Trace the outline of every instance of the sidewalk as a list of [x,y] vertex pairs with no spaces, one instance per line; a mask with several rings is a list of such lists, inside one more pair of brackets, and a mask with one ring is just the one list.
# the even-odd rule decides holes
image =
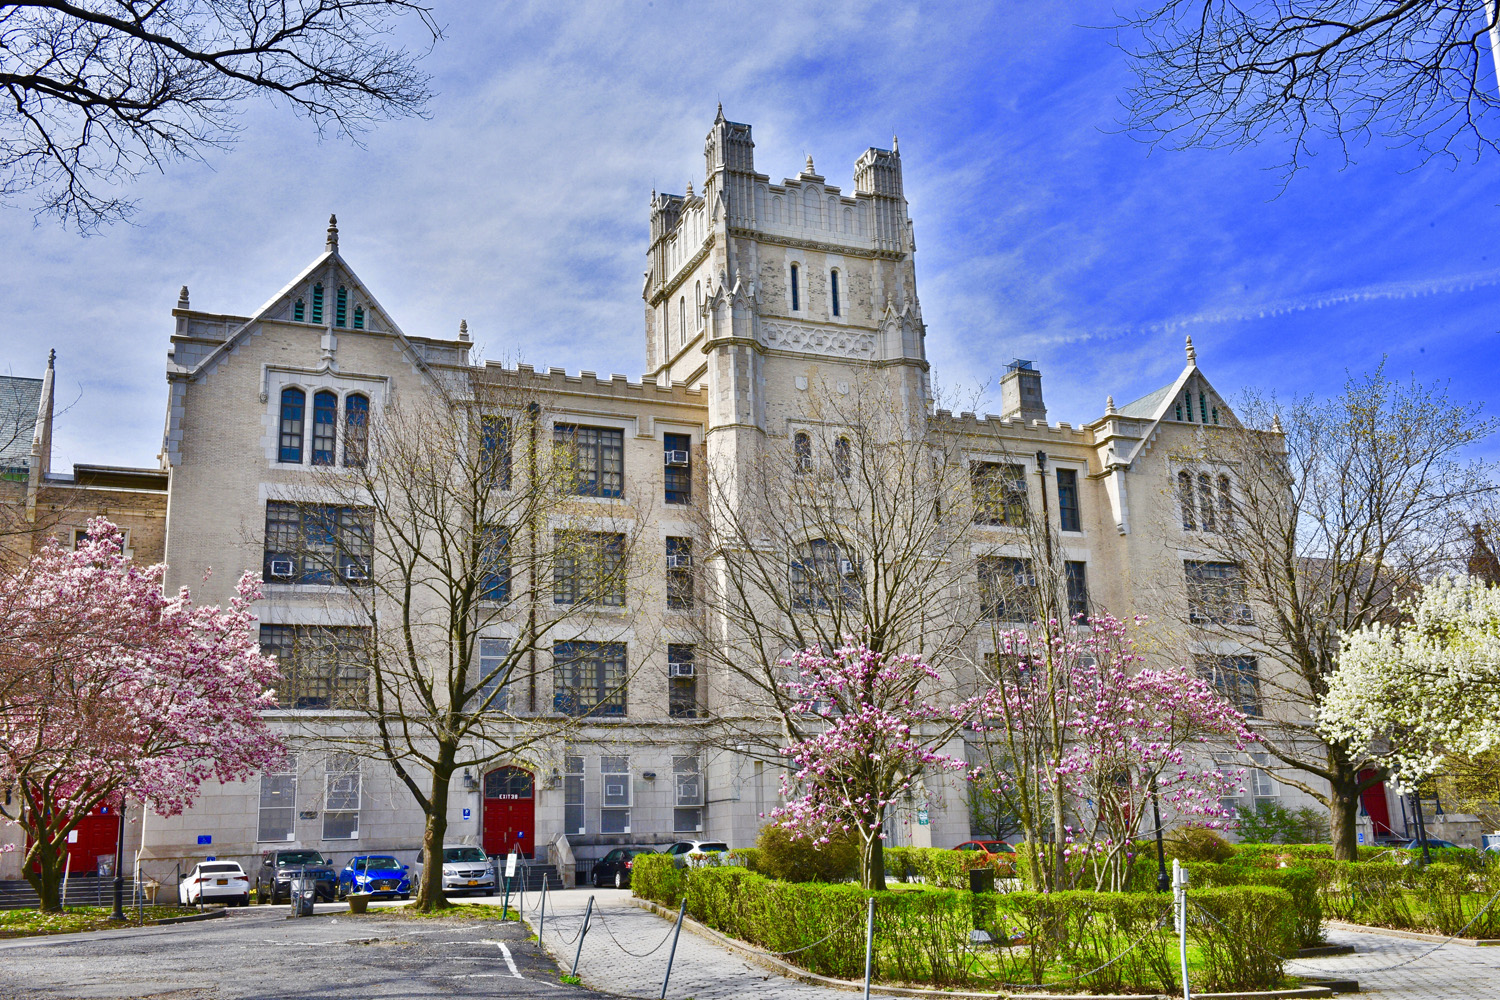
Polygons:
[[[579,888],[548,894],[544,943],[564,973],[572,967],[578,932],[590,894],[595,897],[595,908],[577,969],[585,986],[625,996],[658,998],[671,944],[672,923],[629,902],[629,890]],[[796,982],[754,965],[686,929],[678,940],[667,997],[676,999],[725,1000],[747,997],[768,1000],[849,1000],[859,994]],[[524,915],[535,929],[538,919],[534,908]],[[528,897],[529,908],[536,904]]]
[[1329,929],[1327,937],[1332,944],[1353,944],[1357,950],[1353,955],[1311,958],[1287,963],[1288,972],[1315,974],[1325,972],[1357,978],[1363,994],[1379,1000],[1500,1000],[1500,948],[1474,948],[1450,944],[1401,968],[1383,972],[1362,971],[1391,966],[1433,949],[1434,943],[1410,940],[1369,933]]

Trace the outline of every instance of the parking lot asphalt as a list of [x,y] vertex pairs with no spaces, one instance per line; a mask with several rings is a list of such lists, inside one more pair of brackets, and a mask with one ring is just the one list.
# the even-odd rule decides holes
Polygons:
[[350,916],[344,904],[323,904],[313,918],[287,920],[288,906],[231,909],[225,918],[178,925],[0,941],[0,996],[8,1000],[295,1000],[299,998],[409,998],[453,995],[469,998],[598,997],[598,992],[561,983],[554,962],[527,938],[529,932],[519,924],[488,920],[406,919],[380,915]]

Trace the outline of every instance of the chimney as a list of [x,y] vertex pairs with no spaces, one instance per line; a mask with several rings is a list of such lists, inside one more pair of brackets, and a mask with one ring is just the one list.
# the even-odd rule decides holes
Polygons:
[[1017,359],[1009,365],[1000,382],[1002,408],[1001,415],[1003,419],[1021,419],[1026,425],[1035,420],[1046,421],[1046,411],[1041,388],[1041,373],[1035,369],[1031,361]]

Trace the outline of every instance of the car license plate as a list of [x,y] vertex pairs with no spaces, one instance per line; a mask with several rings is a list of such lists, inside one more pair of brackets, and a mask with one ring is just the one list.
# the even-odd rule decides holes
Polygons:
[[467,884],[470,886],[474,886],[479,884],[479,880],[470,879]]
[[215,884],[222,886],[228,886],[228,878],[223,879],[217,879]]

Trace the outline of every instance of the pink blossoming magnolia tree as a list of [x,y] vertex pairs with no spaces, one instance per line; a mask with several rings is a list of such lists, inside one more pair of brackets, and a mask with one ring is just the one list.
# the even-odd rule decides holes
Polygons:
[[[1035,888],[1066,889],[1091,876],[1097,888],[1123,888],[1127,858],[1137,838],[1154,834],[1151,795],[1154,788],[1170,818],[1210,827],[1224,827],[1233,818],[1220,804],[1222,797],[1235,794],[1241,775],[1220,773],[1203,743],[1240,750],[1257,739],[1238,712],[1208,682],[1181,668],[1148,668],[1135,649],[1133,632],[1143,621],[1128,622],[1098,614],[1086,625],[1063,627],[1040,623],[998,633],[998,680],[976,701],[974,729],[983,734],[992,753],[983,777],[1017,801],[1030,855],[1042,861],[1030,871]],[[1050,838],[1053,847],[1043,855],[1039,845]]]
[[186,588],[171,598],[162,593],[165,566],[135,567],[123,557],[121,532],[101,517],[90,522],[88,537],[73,551],[52,542],[0,583],[0,787],[16,792],[0,810],[0,817],[23,827],[28,839],[23,866],[46,911],[61,910],[60,887],[68,835],[86,815],[101,805],[120,806],[127,797],[167,816],[190,807],[204,781],[240,781],[278,759],[284,751],[263,722],[260,710],[275,705],[271,690],[280,678],[276,661],[261,654],[249,605],[261,595],[254,575],[244,575],[228,608],[194,606]]
[[966,770],[965,762],[934,750],[953,736],[967,713],[967,704],[945,710],[920,698],[922,685],[940,679],[937,671],[913,656],[882,654],[850,639],[827,655],[817,648],[805,650],[783,663],[798,671],[798,678],[784,685],[798,712],[819,714],[826,722],[820,730],[782,749],[795,768],[782,778],[781,793],[786,802],[770,815],[789,831],[825,843],[834,835],[857,834],[861,843],[861,884],[867,889],[885,889],[883,832],[886,809],[911,787],[912,781],[922,770]]

